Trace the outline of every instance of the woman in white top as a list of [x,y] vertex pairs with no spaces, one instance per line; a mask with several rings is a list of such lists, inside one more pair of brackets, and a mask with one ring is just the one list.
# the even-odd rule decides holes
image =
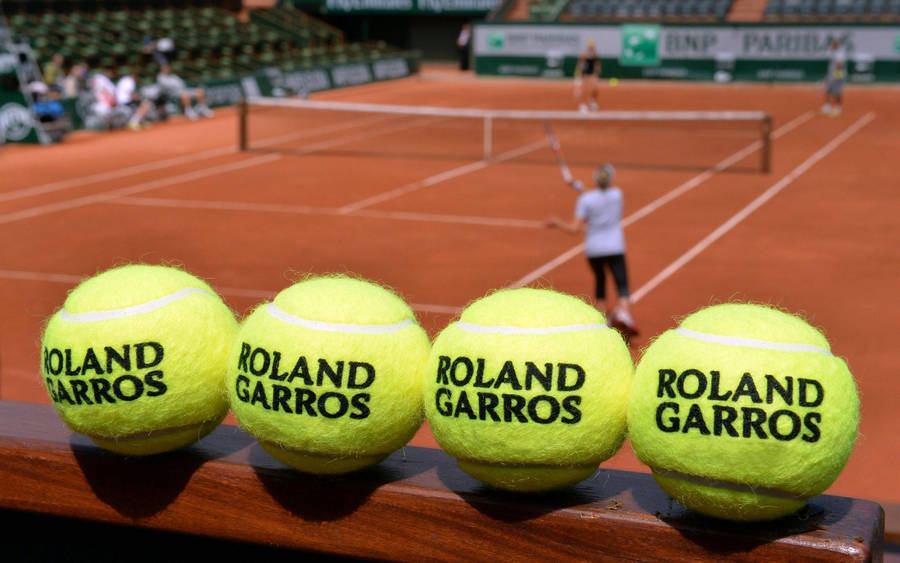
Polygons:
[[595,293],[598,306],[605,314],[606,302],[606,286],[605,269],[608,268],[615,281],[619,302],[608,318],[611,325],[619,329],[628,336],[637,334],[638,332],[630,312],[630,298],[625,255],[625,241],[621,222],[623,210],[623,194],[619,187],[611,186],[616,171],[610,164],[603,164],[594,173],[595,186],[581,194],[577,201],[573,221],[565,222],[555,217],[548,221],[548,226],[559,228],[574,235],[586,229],[585,250],[588,261],[595,275],[596,280]]

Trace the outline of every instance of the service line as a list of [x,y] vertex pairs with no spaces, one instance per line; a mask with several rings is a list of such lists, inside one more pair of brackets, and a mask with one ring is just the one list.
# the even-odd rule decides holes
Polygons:
[[[62,201],[27,208],[0,215],[0,224],[4,224],[97,203],[107,202],[112,199],[149,191],[170,185],[182,183],[276,161],[284,158],[285,154],[275,153],[230,163],[213,166],[182,174],[171,176]],[[435,118],[422,118],[390,127],[380,128],[360,133],[354,133],[300,147],[290,154],[294,156],[311,154],[344,144],[429,124],[434,122]]]
[[[94,274],[77,275],[71,274],[24,271],[0,269],[0,279],[54,283],[74,286]],[[274,298],[280,290],[265,290],[229,287],[216,287],[217,294],[228,296],[248,298],[260,301],[268,301]],[[462,307],[433,304],[409,303],[410,307],[415,311],[427,313],[455,315],[461,313]]]

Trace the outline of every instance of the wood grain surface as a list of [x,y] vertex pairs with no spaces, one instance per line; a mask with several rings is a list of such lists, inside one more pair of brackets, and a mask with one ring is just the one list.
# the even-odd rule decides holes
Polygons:
[[438,450],[408,447],[371,469],[340,477],[315,477],[294,472],[272,459],[240,428],[226,425],[186,450],[145,458],[125,458],[100,450],[88,439],[66,429],[50,406],[0,401],[0,507],[7,514],[32,514],[126,525],[129,530],[152,529],[343,556],[399,560],[562,560],[641,560],[650,561],[743,560],[880,561],[884,538],[884,514],[878,503],[828,495],[816,497],[799,514],[767,524],[735,524],[701,517],[673,502],[647,474],[600,469],[592,478],[569,490],[545,494],[510,494],[491,489],[464,474],[450,457]]

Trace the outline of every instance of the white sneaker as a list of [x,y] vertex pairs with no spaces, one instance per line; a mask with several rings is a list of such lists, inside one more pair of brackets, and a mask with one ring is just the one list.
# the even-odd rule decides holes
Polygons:
[[587,113],[588,112],[588,108],[587,105],[583,104],[580,104],[579,107],[579,111],[583,113]]
[[184,114],[189,120],[193,121],[198,119],[198,117],[197,113],[194,109],[189,107],[185,109]]
[[827,103],[822,106],[821,111],[822,114],[825,115],[829,114],[831,112],[832,108],[830,104]]
[[202,116],[206,118],[210,118],[214,116],[214,112],[205,104],[201,104],[196,107],[196,111]]
[[598,111],[598,109],[599,109],[597,104],[593,99],[589,101],[589,104],[590,110],[594,111]]
[[613,319],[611,325],[627,336],[633,336],[639,333],[636,327],[633,319],[629,312],[622,310],[615,310],[612,315]]

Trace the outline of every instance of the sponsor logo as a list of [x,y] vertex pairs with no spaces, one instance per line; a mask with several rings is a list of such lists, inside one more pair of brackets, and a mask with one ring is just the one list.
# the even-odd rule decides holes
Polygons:
[[325,5],[327,10],[347,12],[360,11],[412,11],[414,8],[414,0],[327,0]]
[[240,83],[235,82],[223,84],[206,86],[207,103],[211,106],[231,105],[240,101],[244,94]]
[[660,26],[656,24],[624,24],[621,30],[622,44],[620,58],[620,63],[624,65],[639,66],[654,66],[660,64],[659,51],[659,43],[661,32]]
[[487,40],[489,48],[494,49],[503,49],[505,44],[505,37],[504,32],[489,32]]
[[241,79],[241,84],[244,91],[246,95],[252,97],[256,97],[261,96],[259,85],[254,77],[245,77]]
[[323,70],[313,70],[309,71],[300,71],[284,73],[283,82],[287,87],[296,92],[312,92],[330,89],[331,85],[327,72]]
[[28,136],[33,127],[33,120],[31,115],[27,108],[15,102],[11,102],[0,107],[0,136],[4,137],[6,141],[22,141]]
[[372,66],[376,80],[381,80],[405,77],[409,75],[409,68],[406,59],[388,59],[374,62]]
[[821,30],[798,30],[775,31],[764,29],[760,30],[749,30],[741,36],[741,53],[746,56],[786,56],[823,57],[827,55],[834,40],[838,40],[844,49],[852,52],[854,48],[852,32],[835,33]]
[[494,8],[499,2],[499,0],[417,0],[417,6],[419,11],[432,13],[453,12],[487,12]]
[[8,53],[0,53],[0,74],[9,74],[14,73],[17,65],[17,61],[15,55]]
[[334,86],[347,86],[367,83],[372,81],[372,75],[367,65],[363,64],[355,64],[351,65],[344,65],[335,67],[331,70]]

